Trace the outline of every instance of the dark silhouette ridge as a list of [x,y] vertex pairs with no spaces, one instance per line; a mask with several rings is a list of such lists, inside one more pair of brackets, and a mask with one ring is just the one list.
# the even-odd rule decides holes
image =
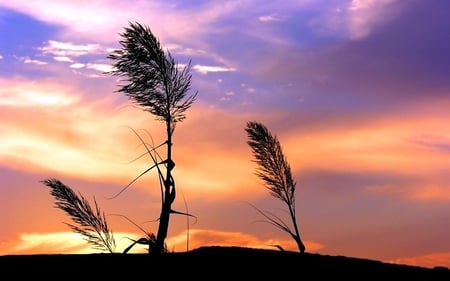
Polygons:
[[157,256],[145,254],[70,254],[18,255],[0,256],[0,268],[3,274],[14,274],[14,279],[30,276],[34,278],[43,277],[47,280],[56,280],[78,278],[92,280],[92,278],[123,278],[127,280],[144,276],[150,272],[157,272],[164,268],[171,269],[171,278],[179,277],[187,279],[208,280],[240,280],[244,278],[265,278],[273,278],[280,280],[287,278],[295,280],[401,280],[446,281],[450,280],[450,270],[445,267],[428,268],[416,266],[386,263],[374,260],[348,257],[286,251],[240,247],[208,246],[184,252],[172,252]]

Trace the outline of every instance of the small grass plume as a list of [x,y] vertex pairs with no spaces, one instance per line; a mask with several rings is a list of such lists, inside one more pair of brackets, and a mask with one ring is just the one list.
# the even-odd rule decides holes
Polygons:
[[53,178],[49,178],[40,182],[51,188],[51,195],[56,199],[55,206],[63,211],[70,216],[72,220],[76,224],[65,223],[75,232],[81,234],[88,243],[92,244],[95,249],[106,251],[113,253],[116,245],[112,231],[108,227],[104,213],[100,210],[94,196],[95,209],[92,208],[87,200],[80,194],[75,193],[72,189],[64,184],[60,180]]
[[256,175],[264,182],[265,186],[269,191],[270,195],[284,202],[289,211],[293,227],[293,231],[282,219],[270,212],[261,210],[255,206],[251,205],[262,215],[266,218],[268,222],[286,232],[296,241],[298,248],[301,253],[305,252],[305,247],[301,239],[296,219],[295,202],[295,195],[296,183],[292,175],[290,166],[284,154],[280,143],[277,137],[271,134],[267,127],[261,123],[252,121],[253,122],[247,122],[245,130],[247,133],[248,139],[247,144],[251,147],[255,161],[258,165]]

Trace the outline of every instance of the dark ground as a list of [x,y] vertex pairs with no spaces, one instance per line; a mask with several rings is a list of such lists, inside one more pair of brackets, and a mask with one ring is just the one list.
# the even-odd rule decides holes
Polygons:
[[384,263],[379,261],[341,256],[333,256],[310,253],[301,254],[296,252],[248,248],[242,247],[230,247],[208,246],[185,252],[170,253],[159,257],[153,257],[146,254],[82,254],[16,255],[0,256],[0,264],[1,280],[19,280],[30,277],[37,280],[73,280],[80,279],[95,280],[154,280],[158,279],[173,280],[181,278],[188,280],[230,280],[255,279],[259,278],[280,280],[288,278],[294,280],[435,280],[450,281],[450,269],[443,267],[430,268]]

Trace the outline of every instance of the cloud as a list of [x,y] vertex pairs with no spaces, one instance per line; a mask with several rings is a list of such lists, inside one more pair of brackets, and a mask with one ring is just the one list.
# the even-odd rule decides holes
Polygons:
[[[0,146],[2,151],[1,156],[9,161],[9,166],[31,171],[36,170],[48,170],[67,175],[77,176],[99,179],[106,176],[113,180],[123,181],[128,178],[130,174],[135,174],[136,169],[145,170],[145,163],[132,166],[120,164],[125,158],[130,159],[134,153],[125,150],[111,151],[115,147],[134,147],[136,142],[127,143],[132,141],[131,137],[126,135],[127,130],[119,128],[127,118],[136,122],[138,116],[133,117],[129,114],[114,114],[114,112],[107,113],[97,106],[97,114],[89,113],[90,110],[96,110],[85,106],[71,107],[71,113],[63,117],[56,114],[48,114],[45,109],[34,111],[33,123],[25,123],[27,114],[16,114],[16,120],[8,125],[6,129],[1,131],[2,139]],[[125,119],[115,119],[122,115]],[[116,171],[112,175],[110,171]]]
[[83,63],[74,63],[70,65],[70,68],[79,69],[84,68],[86,65]]
[[112,67],[110,64],[96,63],[88,63],[86,66],[86,68],[95,70],[103,73],[107,72],[112,71],[113,68]]
[[262,22],[274,22],[283,21],[283,18],[277,15],[265,15],[263,16],[259,16],[258,20],[259,19]]
[[[18,83],[8,80],[0,80],[0,84],[6,88],[7,90],[0,92],[0,106],[17,107],[30,107],[41,106],[64,107],[76,104],[79,100],[76,96],[66,92],[64,87],[54,84],[39,83],[35,81],[24,81],[24,83]],[[64,91],[62,91],[63,87]]]
[[85,55],[92,54],[104,53],[104,50],[100,48],[99,44],[85,44],[83,45],[79,44],[75,44],[71,42],[61,42],[53,40],[49,40],[46,45],[37,48],[44,54],[48,54],[52,55],[56,57],[77,57]]
[[336,38],[347,38],[351,40],[359,40],[369,36],[372,32],[380,26],[387,24],[396,16],[399,11],[400,2],[395,0],[382,0],[378,1],[368,0],[353,0],[351,1],[340,1],[328,2],[322,9],[322,13],[317,13],[309,20],[308,25],[316,33],[321,36]]
[[389,22],[395,14],[392,7],[396,0],[383,0],[379,1],[367,0],[353,0],[349,5],[348,9],[349,15],[347,26],[348,33],[351,39],[360,39],[368,36],[374,27],[379,24]]
[[[394,196],[410,200],[419,201],[450,202],[450,193],[447,182],[443,182],[439,183],[434,180],[417,180],[411,184],[410,182],[406,183],[389,184],[383,185],[366,186],[365,189],[370,192],[374,194],[387,196],[394,197]],[[449,180],[445,178],[439,180]]]
[[433,268],[437,266],[441,266],[445,267],[450,268],[450,252],[438,252],[436,253],[432,253],[418,256],[410,257],[404,257],[395,259],[390,261],[390,262],[398,264],[407,264],[415,266],[419,266],[424,267]]
[[431,180],[430,182],[426,182],[422,185],[412,186],[409,190],[409,197],[414,200],[427,201],[437,201],[450,202],[450,192],[448,186],[448,181],[440,183],[436,183]]
[[[387,23],[374,29],[368,34],[356,41],[340,40],[325,46],[303,47],[288,46],[276,56],[270,57],[256,66],[258,77],[276,83],[295,83],[296,87],[288,91],[293,95],[301,91],[306,102],[309,97],[312,106],[320,105],[354,111],[359,107],[370,108],[384,107],[384,112],[392,106],[396,107],[399,103],[404,104],[414,103],[444,96],[450,88],[450,84],[447,75],[450,71],[449,65],[441,62],[450,60],[450,54],[444,50],[450,48],[450,40],[444,40],[442,34],[448,33],[445,28],[446,16],[438,12],[441,8],[428,5],[419,1],[414,1],[414,5]],[[428,14],[435,14],[432,25],[428,20]],[[421,28],[415,28],[418,24]]]
[[243,6],[239,0],[225,3],[215,2],[190,7],[177,5],[163,1],[137,2],[132,5],[127,1],[109,1],[105,0],[92,2],[67,1],[57,2],[47,0],[29,1],[20,0],[18,1],[0,1],[1,6],[24,13],[44,22],[64,27],[65,35],[61,34],[62,37],[94,38],[98,41],[105,42],[116,42],[113,34],[117,34],[131,21],[141,21],[151,26],[158,35],[165,41],[169,38],[185,39],[190,37],[195,41],[198,33],[202,33],[211,24],[223,16],[231,14]]
[[[79,173],[89,176],[100,177],[105,171],[113,169],[109,165],[117,164],[125,158],[120,158],[119,153],[112,153],[113,157],[119,157],[109,163],[107,154],[102,155],[107,149],[118,146],[129,146],[124,144],[113,144],[117,141],[126,141],[120,135],[126,131],[119,128],[128,120],[136,122],[143,116],[137,117],[141,112],[135,111],[137,115],[132,117],[134,111],[130,112],[118,111],[109,103],[114,98],[106,98],[103,103],[97,99],[90,103],[83,100],[81,91],[77,90],[74,85],[56,83],[48,80],[30,81],[19,79],[0,80],[0,85],[8,89],[0,94],[0,105],[2,109],[2,118],[10,120],[0,131],[2,138],[0,142],[2,159],[9,159],[12,166],[17,165],[23,170],[46,169],[55,170],[64,173],[75,174]],[[14,113],[14,120],[6,116]],[[101,146],[95,148],[96,144]]]
[[71,58],[63,56],[56,56],[52,58],[55,59],[53,60],[60,62],[68,62],[72,63],[74,61]]
[[[55,62],[68,63],[68,68],[74,70],[71,75],[74,73],[89,77],[102,77],[100,75],[112,70],[112,65],[105,63],[106,59],[107,49],[95,44],[75,44],[68,42],[61,42],[50,40],[45,43],[45,45],[37,48],[39,52],[35,55],[44,58],[50,55]],[[61,69],[50,61],[45,61],[41,59],[31,59],[29,56],[17,58],[26,64],[43,65],[47,65],[45,70],[50,72],[59,77],[62,76]],[[44,69],[41,69],[42,73],[44,73]]]
[[[109,1],[86,2],[70,1],[57,2],[45,0],[41,0],[30,2],[20,0],[12,2],[8,1],[1,1],[0,5],[9,9],[15,10],[32,17],[43,22],[60,26],[65,27],[67,32],[71,31],[72,36],[78,34],[78,36],[87,33],[92,34],[92,33],[100,35],[106,30],[110,30],[107,26],[113,26],[113,30],[117,31],[119,26],[125,24],[128,19],[132,18],[132,12],[126,12],[124,5],[129,4],[124,1],[117,1],[113,3]],[[127,5],[127,9],[131,6]],[[113,32],[108,33],[113,35]],[[99,39],[103,37],[99,36]]]
[[[19,235],[19,239],[12,242],[3,242],[0,248],[0,255],[38,254],[59,254],[63,253],[68,254],[86,254],[108,252],[92,248],[93,245],[88,243],[83,235],[73,232],[52,232],[50,233],[23,233]],[[134,239],[141,238],[133,233],[127,233],[115,232],[113,233],[116,244],[115,252],[120,253],[131,244],[129,238]],[[146,251],[138,244],[136,247],[132,248],[130,252],[141,252]]]
[[203,74],[207,74],[211,72],[233,72],[237,70],[233,68],[232,68],[217,66],[211,66],[199,65],[195,65],[194,64],[193,69]]
[[225,93],[224,96],[223,95],[220,99],[220,101],[226,102],[224,101],[230,101],[235,94],[233,91],[229,91]]
[[[131,180],[130,175],[136,175],[148,168],[148,158],[144,157],[124,166],[124,164],[145,153],[144,148],[130,128],[137,130],[145,140],[150,142],[149,136],[143,129],[150,133],[154,141],[163,141],[163,126],[145,111],[132,107],[127,103],[115,105],[116,100],[112,97],[100,100],[84,98],[82,90],[66,85],[43,80],[38,83],[24,80],[0,80],[0,85],[7,89],[0,97],[0,104],[4,118],[13,112],[16,117],[0,129],[0,154],[9,167],[26,171],[52,171],[61,175],[82,177],[99,180],[106,178],[110,181],[123,184]],[[227,148],[222,145],[233,146],[235,151],[246,145],[243,141],[236,147],[236,133],[242,133],[240,128],[235,128],[237,122],[246,117],[226,113],[220,110],[208,109],[208,105],[197,104],[189,111],[187,120],[178,126],[174,138],[177,143],[176,150],[177,174],[180,178],[180,184],[191,190],[192,197],[202,196],[205,188],[218,192],[224,196],[233,196],[234,191],[251,181],[245,174],[251,174],[252,163],[238,154],[225,156]],[[150,177],[150,181],[156,184],[156,178]],[[219,163],[214,159],[223,159]],[[235,177],[228,177],[231,172]],[[27,110],[17,110],[19,107]],[[253,192],[249,187],[248,192]]]
[[[103,0],[92,3],[81,3],[74,1],[53,2],[48,0],[28,1],[18,0],[20,1],[0,1],[0,5],[12,10],[28,15],[42,22],[59,27],[52,41],[67,44],[74,44],[70,42],[88,42],[94,45],[80,44],[75,45],[95,47],[96,44],[112,45],[116,46],[119,39],[119,34],[130,21],[137,21],[149,26],[160,39],[163,46],[167,46],[178,54],[185,56],[199,56],[212,58],[217,63],[228,65],[227,61],[235,57],[225,54],[243,45],[249,46],[245,37],[258,38],[267,42],[276,38],[282,38],[280,32],[272,32],[270,37],[267,33],[260,32],[261,27],[254,26],[254,20],[261,15],[269,15],[271,20],[285,18],[285,15],[313,5],[308,1],[301,1],[287,2],[282,5],[269,3],[262,5],[256,2],[250,1],[208,2],[189,3],[183,5],[158,1],[130,3],[126,1],[112,1]],[[216,50],[215,46],[224,45],[221,40],[228,40],[229,33],[234,33],[237,37],[235,41],[235,48],[230,49],[226,52]],[[238,30],[228,23],[228,16],[241,19]],[[68,46],[57,44],[61,46],[48,46],[50,51],[69,51]]]
[[[190,250],[205,246],[234,246],[238,245],[243,247],[258,248],[276,250],[276,245],[283,247],[284,250],[295,251],[299,251],[294,240],[290,239],[270,239],[264,240],[253,235],[241,232],[233,231],[226,231],[210,229],[191,229],[188,233],[184,232],[169,238],[167,241],[169,248],[175,251],[185,251],[188,245]],[[308,250],[312,252],[320,250],[323,246],[318,243],[310,241],[303,241]]]
[[18,58],[24,62],[22,63],[28,64],[43,65],[47,65],[48,63],[44,61],[33,59],[32,59],[28,57],[24,57],[22,58]]
[[42,254],[77,253],[86,253],[93,252],[86,243],[82,236],[78,234],[69,232],[58,232],[56,233],[26,233],[20,234],[19,239],[11,244],[7,243],[3,244],[0,250],[1,254],[27,254],[31,253]]
[[[204,246],[234,246],[238,245],[243,247],[258,248],[276,250],[275,245],[282,246],[284,250],[293,251],[298,251],[295,241],[291,239],[273,239],[263,240],[255,236],[241,232],[231,231],[225,231],[209,229],[192,229],[188,232],[183,232],[177,235],[169,237],[166,241],[169,251],[182,252],[188,250],[192,250]],[[0,255],[31,254],[58,254],[62,253],[71,254],[87,254],[105,252],[94,248],[87,242],[82,235],[74,232],[53,232],[51,233],[24,233],[19,235],[19,239],[12,242],[8,241],[4,241],[0,247]],[[131,244],[131,239],[138,239],[141,237],[133,233],[119,232],[113,232],[114,237],[116,244],[115,252],[120,253]],[[315,242],[305,241],[308,250],[312,252],[320,250],[323,246]],[[148,252],[147,246],[137,245],[129,252],[136,253]]]
[[[448,147],[450,136],[446,129],[449,116],[447,110],[449,99],[441,99],[403,107],[395,112],[384,112],[382,117],[370,111],[364,112],[352,112],[348,115],[339,111],[327,110],[327,114],[305,114],[301,111],[285,113],[270,112],[270,118],[264,114],[252,116],[265,124],[279,137],[294,171],[303,177],[307,174],[322,171],[333,173],[350,173],[357,183],[358,175],[371,175],[379,181],[371,181],[367,179],[360,184],[361,188],[368,187],[373,192],[406,200],[439,202],[449,200],[449,194],[446,182],[450,180],[447,167],[450,156]],[[342,179],[329,179],[328,186],[334,186],[336,181],[342,182]],[[313,181],[308,184],[318,184],[319,176]],[[353,185],[349,182],[343,185]]]

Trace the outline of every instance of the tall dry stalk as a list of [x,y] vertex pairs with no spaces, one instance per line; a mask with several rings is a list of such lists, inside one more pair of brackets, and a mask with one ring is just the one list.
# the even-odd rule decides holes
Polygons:
[[[187,94],[190,90],[191,76],[190,72],[191,66],[190,62],[182,68],[177,64],[169,51],[164,52],[159,41],[148,27],[135,22],[130,24],[120,35],[122,39],[120,42],[121,48],[112,52],[108,58],[114,61],[113,68],[109,73],[120,78],[123,83],[117,92],[123,93],[144,110],[156,116],[156,120],[165,122],[166,140],[156,147],[166,146],[166,155],[164,160],[152,158],[152,166],[142,173],[139,177],[154,168],[157,170],[161,185],[161,211],[159,217],[159,225],[155,243],[149,246],[149,253],[159,254],[164,252],[164,247],[168,232],[170,215],[175,213],[183,214],[172,209],[172,205],[176,197],[176,184],[172,174],[175,164],[172,155],[172,142],[173,134],[177,124],[185,119],[185,111],[190,108],[196,98],[197,93]],[[148,148],[148,154],[152,154]]]

